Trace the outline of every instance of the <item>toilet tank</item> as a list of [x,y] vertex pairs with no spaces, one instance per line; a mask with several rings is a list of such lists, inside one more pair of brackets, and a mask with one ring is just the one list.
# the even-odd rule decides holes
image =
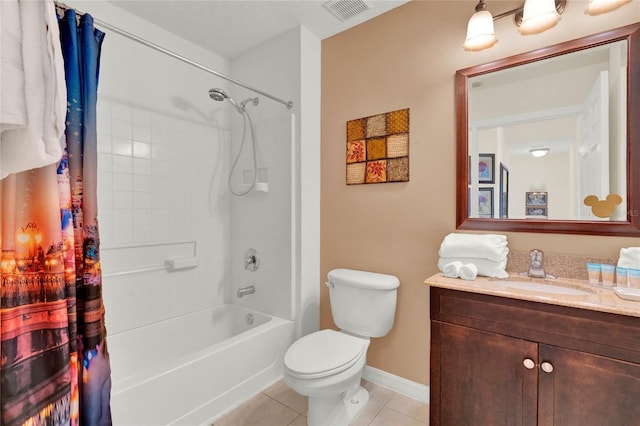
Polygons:
[[332,315],[334,322],[341,330],[364,337],[381,337],[387,334],[393,326],[394,322],[399,282],[398,278],[391,275],[348,269],[334,269],[329,272],[327,285],[329,286]]

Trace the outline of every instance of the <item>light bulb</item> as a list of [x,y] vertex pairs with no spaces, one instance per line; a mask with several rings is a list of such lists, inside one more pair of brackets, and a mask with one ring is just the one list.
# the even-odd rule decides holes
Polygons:
[[490,12],[486,10],[480,10],[471,17],[468,23],[467,36],[464,45],[464,49],[468,51],[480,51],[491,47],[498,42],[494,29],[493,18]]
[[593,15],[597,15],[609,12],[618,8],[626,4],[631,2],[631,0],[590,0],[585,11],[586,14]]
[[558,22],[560,18],[555,5],[555,0],[526,0],[524,6],[522,22],[519,28],[519,32],[524,35],[538,34],[555,26]]

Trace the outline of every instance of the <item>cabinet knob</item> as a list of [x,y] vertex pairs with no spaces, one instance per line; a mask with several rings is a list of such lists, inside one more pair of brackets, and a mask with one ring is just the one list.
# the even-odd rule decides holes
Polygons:
[[554,369],[553,365],[551,363],[547,362],[543,362],[541,365],[541,369],[545,372],[547,373],[551,373]]
[[523,363],[524,367],[530,370],[534,368],[535,367],[535,363],[532,359],[528,358],[527,358],[523,360]]

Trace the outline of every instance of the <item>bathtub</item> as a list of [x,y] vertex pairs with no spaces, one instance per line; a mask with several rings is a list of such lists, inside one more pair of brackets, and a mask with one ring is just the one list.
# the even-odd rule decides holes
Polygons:
[[112,374],[111,406],[114,425],[122,426],[163,425],[207,425],[220,416],[281,378],[284,353],[293,340],[294,327],[293,322],[250,310],[237,305],[228,304],[188,314],[121,333],[108,337]]

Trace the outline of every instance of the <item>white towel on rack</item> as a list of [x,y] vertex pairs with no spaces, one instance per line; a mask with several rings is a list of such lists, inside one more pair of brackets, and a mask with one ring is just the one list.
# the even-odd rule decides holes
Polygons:
[[636,269],[640,269],[640,247],[630,247],[628,248],[621,248],[617,265],[618,267]]
[[439,255],[442,257],[466,257],[493,260],[494,261],[501,261],[505,259],[508,254],[507,239],[505,235],[491,234],[473,234],[449,233],[444,239],[440,246]]
[[[6,90],[0,87],[2,110],[21,110],[20,102],[24,101],[26,112],[26,122],[22,125],[17,121],[0,133],[0,179],[7,175],[55,163],[61,158],[63,150],[61,142],[64,134],[66,114],[66,84],[64,78],[64,64],[62,56],[57,19],[53,0],[20,0],[19,4],[19,18],[18,23],[21,27],[21,48],[24,83],[24,96],[15,95],[15,90]],[[9,24],[9,16],[0,16],[2,28]],[[5,84],[4,76],[0,80]],[[14,80],[21,80],[14,75]]]
[[497,278],[507,278],[508,274],[506,271],[507,258],[500,261],[492,261],[487,259],[473,258],[445,258],[441,257],[438,262],[438,268],[442,271],[443,267],[449,263],[457,261],[466,264],[473,263],[477,268],[478,275]]
[[461,278],[465,280],[475,280],[478,274],[478,269],[475,264],[471,263],[467,263],[462,266],[459,271],[460,278]]
[[20,7],[17,0],[1,0],[0,5],[0,47],[0,91],[2,98],[0,105],[0,132],[11,129],[24,128],[27,123],[24,72],[22,53],[22,34],[20,22]]
[[459,261],[455,261],[444,264],[440,269],[442,273],[445,277],[455,278],[459,277],[459,271],[460,269],[463,265],[463,263]]

